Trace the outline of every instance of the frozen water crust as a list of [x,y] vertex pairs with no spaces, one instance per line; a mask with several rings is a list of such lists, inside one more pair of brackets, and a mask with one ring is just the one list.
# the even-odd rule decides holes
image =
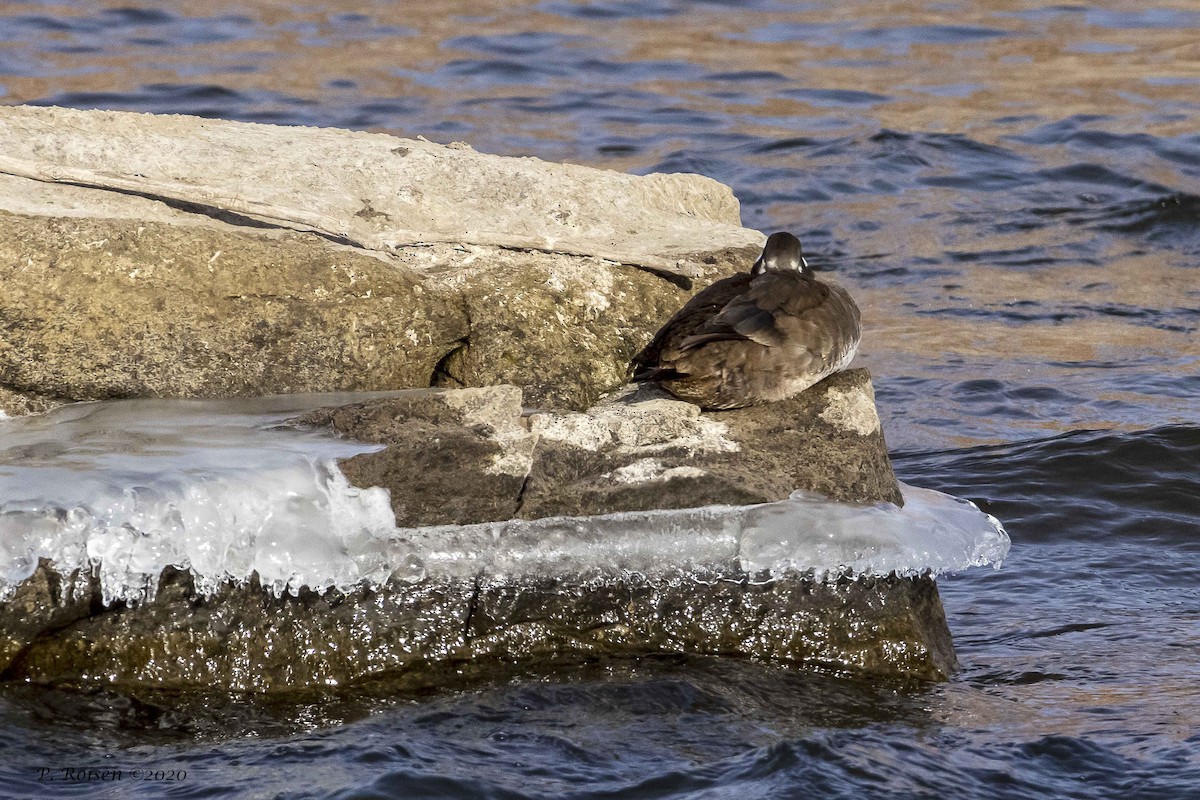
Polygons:
[[89,565],[99,577],[105,602],[151,600],[161,570],[171,565],[192,571],[199,591],[209,594],[225,581],[246,582],[254,572],[274,594],[429,578],[487,578],[505,581],[551,574],[589,579],[627,572],[676,575],[715,566],[743,569],[759,580],[794,572],[825,580],[845,575],[946,573],[984,564],[999,565],[1010,545],[1002,524],[966,501],[930,490],[903,486],[906,506],[842,504],[799,491],[786,501],[753,506],[725,506],[405,529],[397,529],[386,491],[351,487],[337,467],[335,460],[377,448],[318,433],[278,427],[282,420],[313,408],[365,399],[358,394],[293,396],[236,401],[141,400],[72,405],[40,416],[0,420],[0,598],[33,573],[39,558],[49,558],[64,576]]

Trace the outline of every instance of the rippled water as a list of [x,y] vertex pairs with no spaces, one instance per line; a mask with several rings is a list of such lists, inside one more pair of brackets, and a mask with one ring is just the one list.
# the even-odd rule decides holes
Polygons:
[[[1185,798],[1200,787],[1200,299],[1200,9],[1192,2],[1045,4],[1029,2],[601,2],[295,3],[118,4],[32,1],[0,4],[0,101],[186,113],[289,124],[330,125],[471,142],[477,149],[635,171],[698,171],[730,184],[742,200],[745,225],[798,232],[817,267],[833,271],[858,297],[867,331],[858,362],[872,369],[897,470],[905,481],[971,498],[1005,521],[1014,542],[1006,567],[940,581],[963,672],[937,687],[870,685],[731,661],[667,660],[615,664],[402,700],[380,691],[275,705],[219,702],[175,708],[169,699],[7,690],[0,698],[4,786],[15,797],[858,797]],[[39,767],[186,770],[185,780],[39,783]]]

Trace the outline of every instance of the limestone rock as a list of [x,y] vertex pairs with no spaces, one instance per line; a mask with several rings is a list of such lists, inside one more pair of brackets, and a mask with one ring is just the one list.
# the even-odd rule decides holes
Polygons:
[[[371,250],[388,251],[410,244],[481,245],[586,255],[684,274],[695,269],[685,262],[697,252],[696,242],[721,242],[735,246],[762,245],[762,235],[741,228],[738,203],[727,186],[698,175],[630,175],[582,166],[490,155],[465,148],[365,132],[245,123],[181,116],[17,106],[0,109],[0,173],[38,181],[113,190],[232,219],[240,215],[261,225],[311,231]],[[71,205],[43,196],[10,197],[19,210]]]
[[438,362],[468,331],[466,316],[455,293],[427,286],[414,273],[345,248],[315,247],[294,232],[272,236],[124,220],[52,219],[0,214],[0,385],[26,393],[78,400],[144,396],[223,396],[343,390],[375,390],[428,384]]
[[238,123],[185,117],[30,107],[0,109],[0,407],[17,414],[60,401],[146,396],[247,396],[284,392],[477,386],[507,382],[527,387],[527,403],[584,409],[623,378],[627,361],[694,289],[748,265],[763,237],[739,225],[737,201],[726,186],[696,175],[633,176],[579,166],[497,156],[380,134]]

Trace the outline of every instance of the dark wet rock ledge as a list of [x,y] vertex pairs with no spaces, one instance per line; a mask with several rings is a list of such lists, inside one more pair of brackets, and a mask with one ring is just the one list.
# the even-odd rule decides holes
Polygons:
[[9,605],[47,613],[48,626],[20,643],[7,631],[3,648],[9,657],[4,679],[55,685],[102,684],[121,689],[215,689],[236,692],[283,692],[387,681],[394,689],[419,691],[437,687],[450,673],[481,678],[504,676],[515,667],[558,667],[602,658],[678,654],[749,657],[787,667],[893,679],[944,680],[956,663],[935,582],[929,578],[868,578],[827,583],[798,580],[751,582],[735,571],[687,571],[650,578],[635,574],[592,581],[560,578],[483,581],[479,579],[427,579],[414,584],[398,582],[371,589],[276,598],[254,583],[227,586],[211,597],[196,596],[187,572],[164,572],[157,600],[134,608],[99,608],[92,593],[63,602],[50,592],[53,570],[43,565]]

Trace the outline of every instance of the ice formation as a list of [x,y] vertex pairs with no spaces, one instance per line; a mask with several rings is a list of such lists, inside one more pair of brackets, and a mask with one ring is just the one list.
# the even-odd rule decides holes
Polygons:
[[0,420],[0,599],[33,573],[39,558],[49,558],[64,575],[89,566],[99,577],[105,601],[151,599],[160,571],[171,564],[192,571],[199,591],[211,592],[224,581],[245,581],[254,573],[276,595],[306,587],[318,590],[429,577],[516,579],[539,575],[592,576],[622,572],[677,574],[707,566],[733,566],[764,578],[792,571],[824,579],[840,575],[942,573],[1002,561],[1010,543],[1000,523],[966,501],[928,490],[904,486],[906,506],[840,504],[806,492],[766,505],[616,513],[602,516],[397,529],[386,491],[351,487],[334,461],[377,447],[279,426],[279,422],[311,408],[363,399],[364,395],[308,395],[240,401],[139,400],[72,405],[44,415]]

